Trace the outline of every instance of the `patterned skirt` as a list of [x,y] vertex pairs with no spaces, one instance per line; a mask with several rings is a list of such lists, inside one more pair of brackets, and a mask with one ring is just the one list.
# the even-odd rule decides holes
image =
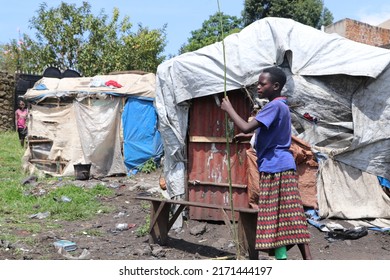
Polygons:
[[303,209],[302,201],[299,193],[297,176],[295,170],[290,170],[278,173],[262,173],[260,179],[259,211],[257,220],[256,239],[256,250],[263,250],[276,248],[288,245],[307,243],[310,241],[310,234],[308,230],[306,219]]

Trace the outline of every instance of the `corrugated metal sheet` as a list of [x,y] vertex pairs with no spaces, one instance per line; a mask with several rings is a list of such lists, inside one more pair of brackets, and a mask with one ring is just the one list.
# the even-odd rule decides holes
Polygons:
[[[189,201],[194,201],[207,203],[211,204],[230,205],[230,200],[229,187],[223,187],[211,185],[201,185],[199,186],[189,186]],[[202,220],[223,221],[223,213],[221,210],[196,207],[189,207],[189,218],[196,220]],[[233,196],[233,203],[234,207],[248,207],[248,199],[247,192],[246,188],[233,188],[232,194]],[[231,211],[226,211],[230,219],[231,219]],[[237,222],[238,218],[238,214],[236,214],[235,219]]]
[[[213,95],[205,97],[194,99],[190,110],[189,129],[188,158],[188,200],[191,201],[203,202],[230,206],[229,175],[227,146],[225,134],[225,113],[217,105]],[[233,205],[236,207],[248,207],[247,185],[247,177],[246,173],[247,167],[245,150],[249,147],[249,143],[230,143],[230,164]],[[249,117],[251,109],[249,101],[241,91],[236,91],[228,94],[229,99],[239,115],[245,119]],[[195,207],[190,207],[189,217],[192,219],[222,221],[223,219],[223,212],[213,209],[206,209]],[[230,134],[232,136],[240,132],[228,118]]]

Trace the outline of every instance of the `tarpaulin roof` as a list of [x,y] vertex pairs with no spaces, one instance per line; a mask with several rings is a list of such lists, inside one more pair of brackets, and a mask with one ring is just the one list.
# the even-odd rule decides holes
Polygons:
[[[205,47],[196,51],[175,57],[159,65],[157,72],[156,91],[156,104],[165,151],[165,175],[171,196],[182,195],[185,189],[184,182],[186,156],[185,152],[189,102],[191,99],[223,92],[226,75],[226,91],[247,88],[255,84],[262,69],[275,65],[281,66],[287,74],[287,83],[282,94],[288,97],[293,119],[293,133],[327,155],[332,160],[337,160],[372,175],[390,178],[390,160],[388,154],[390,147],[390,101],[388,92],[390,76],[389,66],[390,60],[390,50],[383,49],[351,41],[336,34],[328,34],[290,19],[276,18],[266,18],[255,22],[238,33],[228,36],[222,41]],[[302,118],[305,112],[319,120],[315,123]]]
[[155,74],[151,73],[142,75],[138,74],[97,75],[92,77],[68,78],[57,79],[59,78],[50,78],[44,77],[35,84],[33,88],[29,89],[23,97],[27,100],[32,100],[39,101],[49,97],[59,97],[72,94],[83,95],[99,94],[124,95],[133,95],[154,98],[155,96]]

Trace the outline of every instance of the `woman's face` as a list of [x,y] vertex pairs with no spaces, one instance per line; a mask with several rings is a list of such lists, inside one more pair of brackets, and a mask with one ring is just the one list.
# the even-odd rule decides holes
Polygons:
[[271,82],[270,74],[268,73],[261,73],[258,80],[257,92],[260,98],[265,98],[269,99],[274,93],[274,83]]
[[19,102],[19,106],[21,109],[25,108],[25,103],[22,101]]

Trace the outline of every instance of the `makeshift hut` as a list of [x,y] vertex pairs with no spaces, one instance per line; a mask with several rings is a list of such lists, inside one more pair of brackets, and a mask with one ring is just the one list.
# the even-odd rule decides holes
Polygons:
[[[389,226],[390,210],[390,200],[381,187],[378,178],[390,179],[390,95],[388,91],[390,78],[390,51],[351,41],[336,34],[328,34],[289,19],[277,18],[266,18],[255,22],[238,33],[228,36],[221,42],[173,58],[159,65],[157,72],[156,106],[165,152],[164,172],[170,197],[184,198],[189,189],[187,175],[193,182],[205,175],[200,167],[195,175],[190,168],[193,154],[188,149],[191,139],[187,136],[195,121],[219,131],[219,136],[225,136],[225,120],[222,114],[214,117],[214,111],[198,110],[198,114],[190,116],[189,112],[201,99],[208,98],[216,104],[223,94],[226,73],[226,90],[229,96],[235,96],[234,105],[244,116],[249,116],[248,105],[254,97],[253,90],[262,69],[275,65],[282,67],[287,75],[288,79],[283,93],[287,98],[292,114],[294,136],[307,143],[319,166],[314,183],[317,190],[310,195],[318,202],[319,215],[323,218],[337,218],[369,221],[370,225]],[[207,181],[217,184],[228,184],[227,171],[226,149],[217,146],[214,138],[208,137],[210,143],[208,157],[199,158],[196,164],[207,167]],[[209,163],[212,157],[219,158],[218,165]],[[237,152],[232,152],[232,161],[236,162]],[[241,153],[242,163],[245,159],[245,154]]]
[[35,83],[34,87],[28,90],[23,98],[30,103],[28,123],[28,146],[24,158],[24,167],[32,172],[37,170],[56,176],[75,176],[75,166],[90,166],[90,177],[103,177],[127,173],[143,164],[151,158],[160,159],[163,151],[159,133],[157,129],[157,117],[153,104],[155,96],[155,74],[151,73],[141,74],[125,73],[112,75],[102,75],[91,77],[51,78],[45,77]]

